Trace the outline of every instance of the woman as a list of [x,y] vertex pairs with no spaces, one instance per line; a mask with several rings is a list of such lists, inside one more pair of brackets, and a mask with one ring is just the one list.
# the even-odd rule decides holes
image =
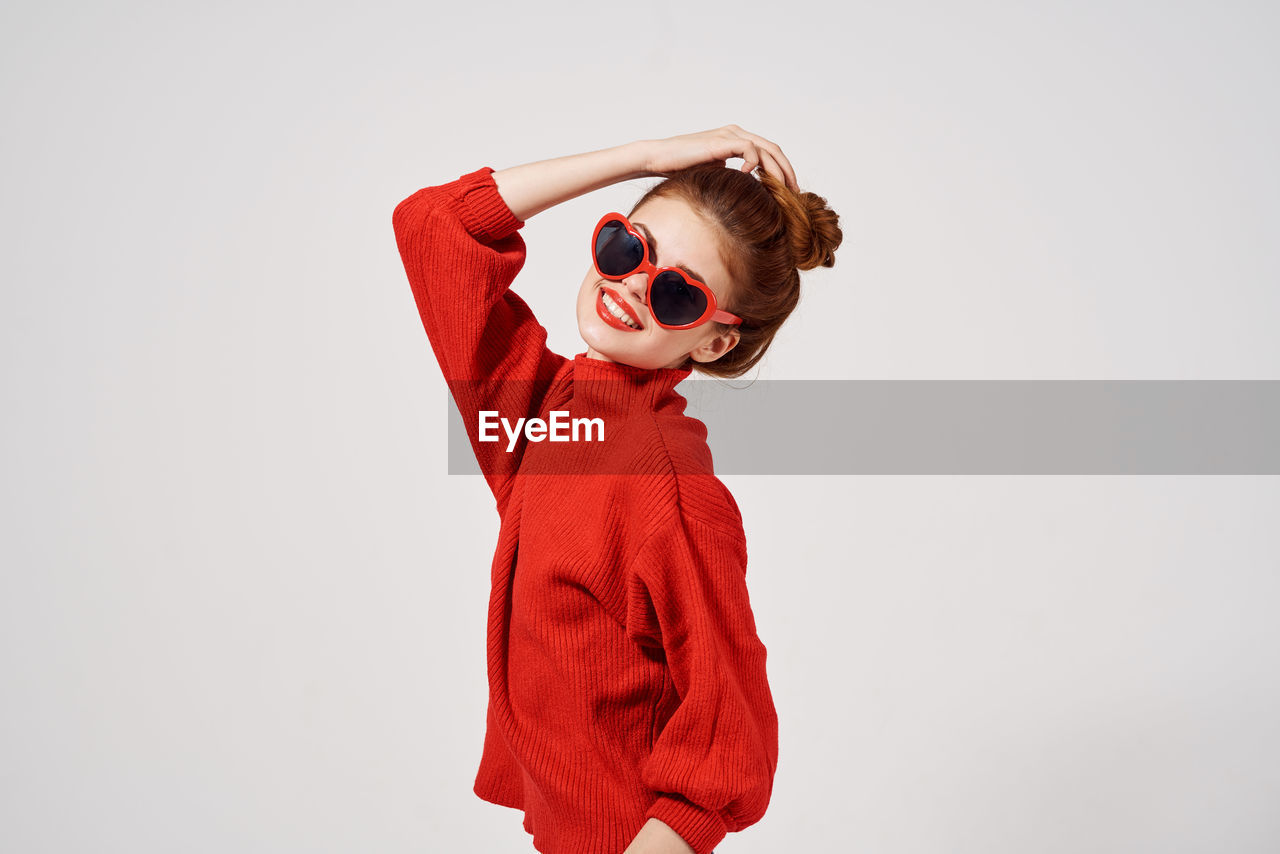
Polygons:
[[[799,270],[832,265],[841,237],[836,216],[816,194],[800,192],[791,165],[776,144],[730,124],[725,128],[622,146],[495,171],[488,167],[413,193],[395,208],[393,222],[397,243],[428,338],[465,423],[501,519],[488,619],[489,698],[485,744],[473,791],[485,800],[524,811],[524,826],[542,854],[708,854],[723,837],[761,819],[769,801],[777,758],[777,720],[745,582],[746,549],[740,514],[732,495],[714,475],[704,424],[683,414],[685,402],[674,387],[694,370],[721,378],[741,375],[760,359],[799,298]],[[546,331],[510,286],[527,254],[519,229],[536,213],[619,180],[665,176],[626,216],[613,212],[600,217],[590,235],[591,263],[577,295],[577,321],[587,349],[570,360],[546,348]],[[561,415],[576,426],[557,441],[554,425]],[[744,159],[740,170],[725,168],[728,157]]]

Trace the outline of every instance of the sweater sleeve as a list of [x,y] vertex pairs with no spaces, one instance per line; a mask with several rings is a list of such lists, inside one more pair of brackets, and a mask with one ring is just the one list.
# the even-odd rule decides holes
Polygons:
[[655,722],[661,730],[641,768],[643,782],[657,795],[647,814],[668,824],[699,854],[708,854],[728,832],[741,830],[763,817],[770,799],[777,760],[778,721],[766,675],[766,648],[758,637],[745,579],[747,554],[740,519],[715,525],[677,513],[673,522],[656,530],[639,550],[628,574],[627,632],[635,641],[662,647],[680,701],[668,720]]
[[505,435],[495,442],[479,442],[479,411],[495,411],[513,423],[518,418],[535,416],[555,374],[567,360],[546,348],[547,333],[524,300],[509,288],[526,259],[526,246],[518,231],[525,223],[515,217],[498,191],[490,167],[484,167],[447,184],[422,188],[398,204],[392,216],[396,241],[422,322],[451,394],[457,404],[478,462],[503,514],[526,442],[523,435],[510,453]]

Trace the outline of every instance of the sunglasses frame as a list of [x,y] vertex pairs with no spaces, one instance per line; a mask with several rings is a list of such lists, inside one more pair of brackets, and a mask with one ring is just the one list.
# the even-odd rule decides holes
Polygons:
[[[652,306],[652,291],[656,277],[665,272],[673,272],[689,285],[701,291],[706,297],[707,304],[702,316],[687,324],[672,325],[660,321],[650,308],[650,315],[659,326],[671,330],[684,330],[694,328],[712,320],[731,325],[742,324],[742,318],[719,309],[713,292],[705,283],[693,278],[677,267],[658,267],[653,264],[651,250],[647,240],[632,224],[628,218],[620,213],[610,212],[601,217],[594,230],[591,240],[591,255],[595,272],[603,278],[612,281],[621,281],[639,272],[647,273],[646,304]],[[596,247],[600,232],[612,220],[620,221],[627,232],[639,240],[643,250],[641,262],[633,270],[621,275],[607,275],[600,270],[596,255]]]

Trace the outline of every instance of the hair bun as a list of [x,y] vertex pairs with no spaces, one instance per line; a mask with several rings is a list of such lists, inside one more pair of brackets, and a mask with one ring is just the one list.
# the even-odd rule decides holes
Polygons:
[[834,267],[834,254],[843,239],[838,216],[829,206],[826,199],[812,192],[792,190],[761,167],[759,173],[760,179],[784,212],[789,243],[794,266],[803,272],[818,267]]

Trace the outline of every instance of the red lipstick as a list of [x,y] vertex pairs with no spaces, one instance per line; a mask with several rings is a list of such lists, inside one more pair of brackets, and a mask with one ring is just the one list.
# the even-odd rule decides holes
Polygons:
[[[617,291],[607,286],[602,286],[599,290],[595,304],[596,310],[599,317],[610,326],[625,331],[640,331],[643,326],[630,307]],[[605,305],[603,299],[605,292],[609,295],[610,299],[624,311],[628,318],[636,323],[636,327],[632,327],[615,316]]]

